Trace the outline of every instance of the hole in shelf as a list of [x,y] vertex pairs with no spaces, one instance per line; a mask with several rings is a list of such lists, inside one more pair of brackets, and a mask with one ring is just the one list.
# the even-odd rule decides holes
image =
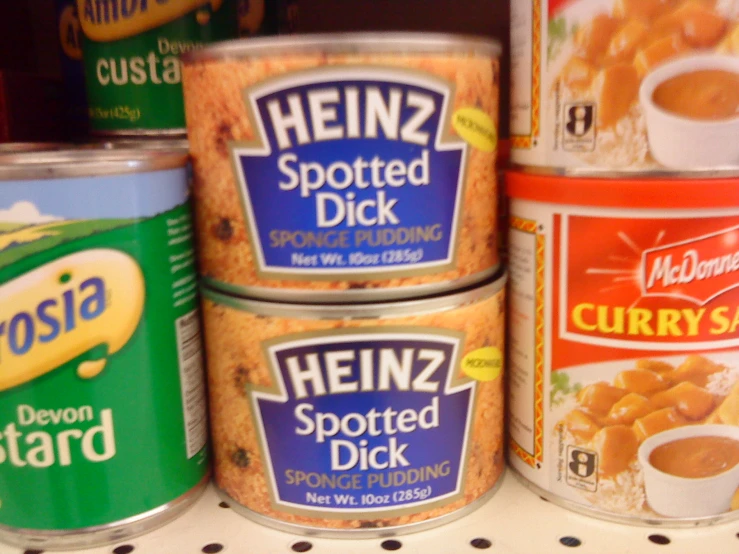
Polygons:
[[39,550],[29,549],[30,550],[25,550],[23,554],[43,554],[44,551],[43,550]]
[[386,540],[381,543],[382,549],[389,551],[394,551],[402,549],[402,542],[395,540]]
[[223,501],[222,501],[217,505],[221,508],[227,509],[225,508],[230,508],[230,506],[227,502]]
[[292,545],[291,549],[295,552],[304,553],[302,552],[307,552],[311,550],[313,546],[311,542],[305,541],[301,541]]
[[487,549],[492,547],[492,543],[490,540],[483,538],[476,538],[470,541],[471,546],[477,549]]
[[122,545],[117,547],[112,550],[113,554],[129,554],[135,550],[135,547],[127,544],[128,545]]
[[663,535],[657,534],[652,534],[654,535],[649,535],[648,539],[653,543],[660,545],[666,545],[670,544],[671,540],[667,537]]
[[582,541],[576,537],[567,536],[559,538],[559,542],[563,545],[569,547],[578,547],[582,545]]
[[215,554],[221,552],[224,548],[222,544],[218,543],[211,543],[202,547],[201,551],[206,554]]
[[540,496],[540,499],[545,502],[551,502],[548,499],[542,496]]

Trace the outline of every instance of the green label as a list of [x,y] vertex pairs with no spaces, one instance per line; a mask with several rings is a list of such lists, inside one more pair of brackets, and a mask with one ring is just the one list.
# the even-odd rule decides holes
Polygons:
[[[169,209],[134,218],[68,219],[47,217],[28,201],[16,201],[3,211],[4,198],[0,193],[0,524],[10,527],[45,530],[80,529],[119,521],[167,504],[192,489],[208,472],[205,396],[190,207],[186,199]],[[17,215],[30,215],[23,223]]]
[[[116,40],[98,41],[85,37],[83,44],[86,81],[92,130],[100,132],[139,130],[185,129],[184,105],[182,95],[180,55],[202,47],[211,42],[235,38],[239,32],[236,14],[236,0],[224,0],[217,10],[207,4],[162,25]],[[99,16],[96,12],[87,12],[87,17]],[[80,17],[86,17],[84,10]]]

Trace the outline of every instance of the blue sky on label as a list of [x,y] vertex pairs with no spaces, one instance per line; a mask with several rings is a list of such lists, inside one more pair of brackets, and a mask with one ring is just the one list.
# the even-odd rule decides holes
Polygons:
[[0,222],[19,223],[44,223],[57,220],[78,219],[124,219],[154,216],[183,203],[187,197],[187,182],[185,168],[171,170],[123,175],[29,181],[12,181],[0,183]]

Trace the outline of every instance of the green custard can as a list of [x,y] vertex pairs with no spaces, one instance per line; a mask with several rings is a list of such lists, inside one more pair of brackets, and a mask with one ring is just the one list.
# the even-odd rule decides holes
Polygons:
[[0,541],[32,549],[72,549],[111,543],[152,530],[179,515],[197,499],[209,477],[206,402],[186,150],[66,150],[0,155]]
[[185,134],[185,118],[182,96],[180,55],[201,48],[207,43],[238,37],[237,0],[77,0],[79,17],[83,33],[83,55],[91,131],[96,134],[116,135]]

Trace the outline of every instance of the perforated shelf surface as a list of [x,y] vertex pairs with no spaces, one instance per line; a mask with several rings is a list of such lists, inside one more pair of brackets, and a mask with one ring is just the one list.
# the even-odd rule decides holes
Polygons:
[[[300,537],[261,527],[238,515],[228,507],[224,507],[213,489],[209,488],[194,507],[173,523],[146,535],[107,547],[81,551],[85,554],[214,554],[221,552],[232,554],[292,554],[296,552],[315,554],[380,554],[391,551],[401,554],[556,554],[564,553],[573,554],[739,554],[739,520],[710,527],[679,529],[667,529],[663,527],[636,527],[605,522],[570,512],[542,499],[521,485],[509,470],[497,493],[483,506],[464,518],[432,530],[385,539],[339,540]],[[24,554],[22,550],[0,544],[0,554]]]

